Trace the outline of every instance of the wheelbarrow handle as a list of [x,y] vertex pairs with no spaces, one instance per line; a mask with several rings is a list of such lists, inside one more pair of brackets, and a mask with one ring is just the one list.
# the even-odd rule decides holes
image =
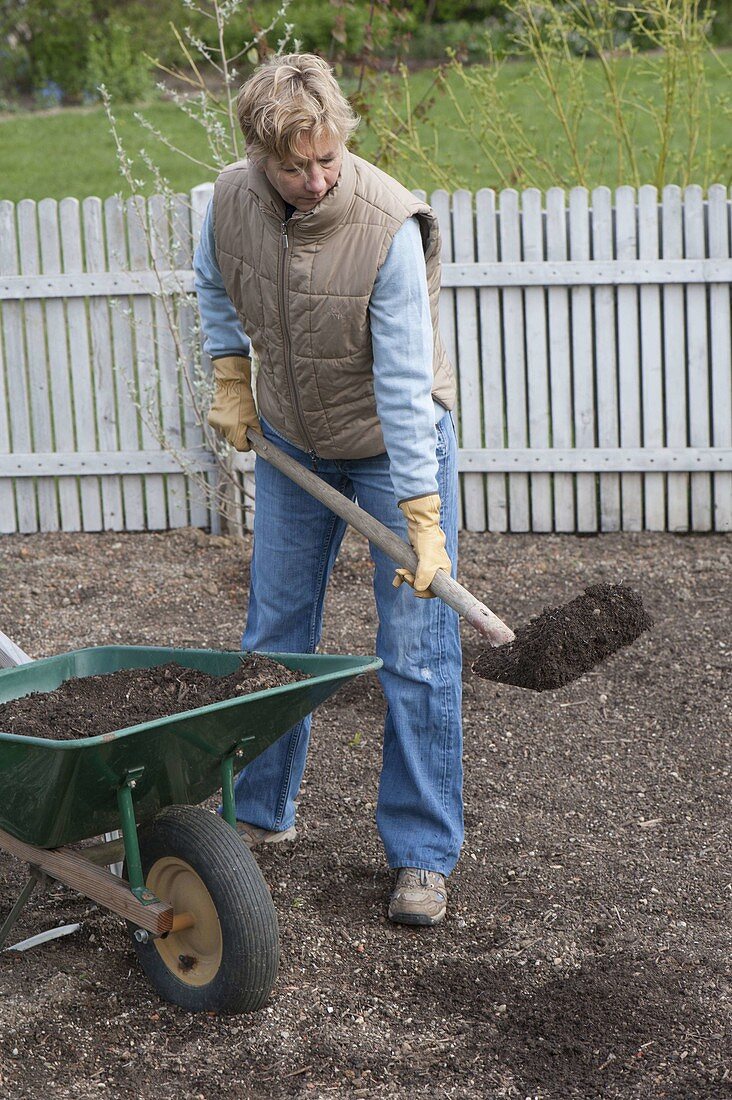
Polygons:
[[[319,500],[387,554],[398,565],[415,574],[418,560],[411,546],[355,503],[261,435],[249,428],[246,436],[257,455],[269,462],[314,497]],[[513,641],[514,635],[510,628],[487,607],[442,569],[438,569],[430,586],[431,591],[460,615],[494,646]]]
[[15,643],[6,635],[0,630],[0,668],[8,668],[31,662],[31,658]]

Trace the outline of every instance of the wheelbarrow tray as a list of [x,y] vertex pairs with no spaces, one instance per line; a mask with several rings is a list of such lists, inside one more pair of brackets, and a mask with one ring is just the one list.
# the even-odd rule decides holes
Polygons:
[[[21,840],[42,848],[56,848],[120,828],[118,790],[133,780],[135,817],[139,826],[154,817],[164,806],[200,803],[222,786],[222,761],[232,758],[237,772],[343,684],[360,674],[381,667],[378,657],[262,653],[291,669],[308,674],[309,679],[243,696],[97,736],[59,741],[0,732],[0,828]],[[156,647],[106,646],[78,650],[0,671],[0,703],[36,692],[50,692],[69,679],[110,673],[121,669],[147,668],[172,662],[218,676],[234,672],[241,661],[241,652]]]

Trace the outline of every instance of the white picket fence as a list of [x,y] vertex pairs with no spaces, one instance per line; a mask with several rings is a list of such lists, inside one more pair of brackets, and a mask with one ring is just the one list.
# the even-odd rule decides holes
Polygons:
[[[444,237],[441,329],[459,376],[458,412],[463,526],[471,530],[584,532],[622,530],[725,531],[732,529],[732,343],[730,319],[732,201],[722,185],[702,188],[588,190],[435,192],[431,197]],[[212,189],[205,184],[167,208],[163,198],[0,203],[0,532],[130,530],[219,525],[200,480],[216,478],[180,359],[192,363],[198,339],[190,257]],[[168,321],[170,311],[182,344],[176,348]],[[251,456],[240,456],[239,467],[249,469]]]

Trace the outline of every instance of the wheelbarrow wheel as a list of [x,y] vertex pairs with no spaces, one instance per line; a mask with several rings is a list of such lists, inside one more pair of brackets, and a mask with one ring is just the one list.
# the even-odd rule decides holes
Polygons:
[[180,806],[165,809],[138,835],[145,884],[157,897],[172,904],[181,928],[145,943],[134,937],[135,925],[129,924],[134,946],[145,974],[163,998],[190,1010],[235,1013],[254,1011],[264,1006],[276,979],[279,957],[279,936],[277,918],[270,892],[252,854],[231,827],[218,816],[198,807]]

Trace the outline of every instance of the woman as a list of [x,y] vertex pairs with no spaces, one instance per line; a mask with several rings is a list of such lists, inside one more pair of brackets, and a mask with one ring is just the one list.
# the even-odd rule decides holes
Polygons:
[[[380,673],[387,709],[376,821],[396,881],[388,907],[391,921],[430,926],[445,918],[447,895],[445,881],[457,861],[463,838],[462,803],[461,659],[457,615],[428,591],[436,569],[455,570],[457,547],[457,476],[455,431],[450,411],[455,401],[455,379],[438,333],[440,241],[436,215],[398,182],[349,151],[346,145],[358,122],[326,63],[312,54],[278,56],[258,68],[239,93],[238,112],[248,157],[219,175],[193,264],[206,348],[213,361],[216,390],[209,420],[237,450],[249,450],[246,429],[258,430],[403,537],[408,536],[419,560],[415,576],[394,567],[383,553],[371,545],[379,623],[376,649],[384,664]],[[250,597],[243,649],[314,652],[320,637],[325,591],[346,524],[258,457]],[[295,839],[295,802],[304,768],[310,729],[308,717],[244,769],[235,787],[240,832],[251,846]],[[256,406],[251,385],[251,346],[259,358]]]

